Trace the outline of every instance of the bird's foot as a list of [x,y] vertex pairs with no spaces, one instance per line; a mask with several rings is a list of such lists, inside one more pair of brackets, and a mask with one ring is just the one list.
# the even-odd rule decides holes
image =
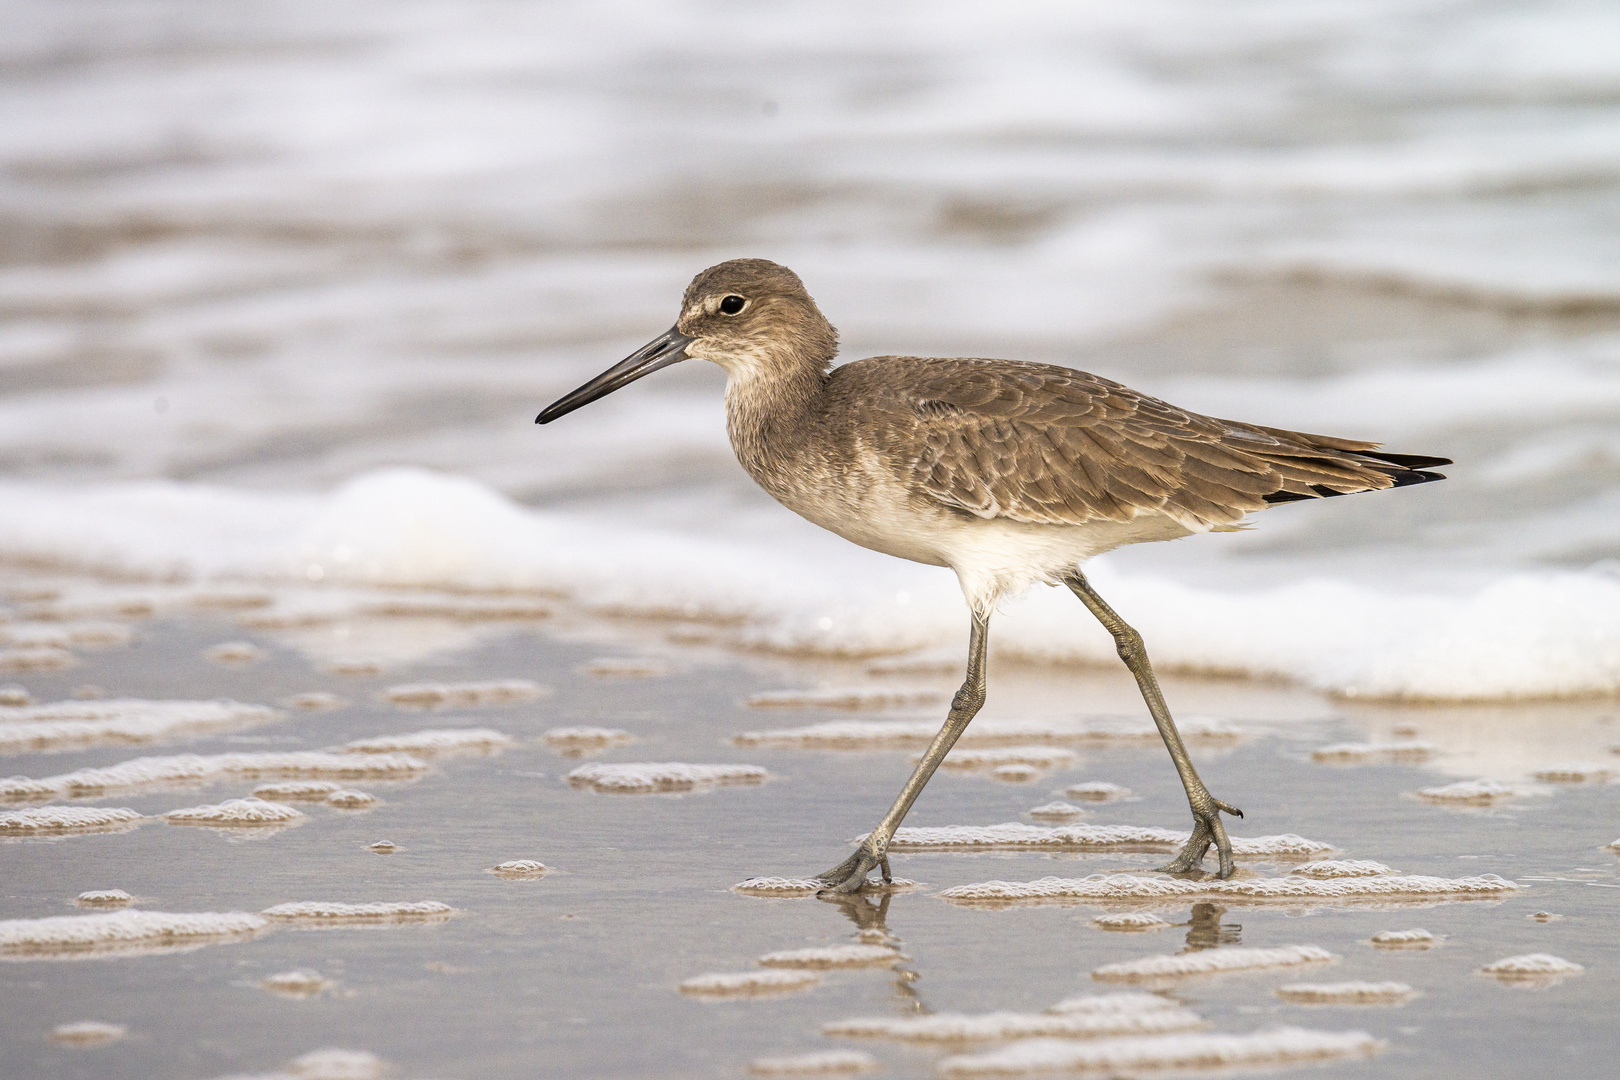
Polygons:
[[865,843],[852,855],[837,866],[816,876],[814,880],[824,883],[823,891],[839,894],[859,893],[867,884],[867,875],[874,869],[880,869],[884,884],[892,883],[893,879],[887,855],[874,853]]
[[1176,858],[1158,870],[1167,873],[1187,873],[1197,870],[1212,843],[1216,846],[1219,860],[1218,879],[1228,879],[1234,872],[1231,844],[1219,816],[1223,812],[1241,818],[1245,815],[1240,809],[1215,799],[1205,790],[1195,792],[1190,801],[1194,820],[1193,830],[1188,841]]

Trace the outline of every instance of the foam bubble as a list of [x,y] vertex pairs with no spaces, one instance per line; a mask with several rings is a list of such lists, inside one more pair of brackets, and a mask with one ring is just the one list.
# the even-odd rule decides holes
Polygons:
[[1170,928],[1172,924],[1160,917],[1149,912],[1122,912],[1101,914],[1092,918],[1091,924],[1102,930],[1128,932],[1149,932]]
[[527,679],[509,679],[492,681],[451,683],[425,682],[398,685],[388,688],[383,695],[385,700],[398,705],[426,708],[513,704],[538,700],[548,689]]
[[397,850],[397,845],[390,841],[386,840],[380,840],[368,845],[368,849],[378,854],[391,854]]
[[260,785],[254,789],[253,794],[257,798],[275,801],[323,801],[331,794],[340,790],[340,785],[330,781],[308,780],[310,781],[289,781]]
[[1459,781],[1448,785],[1420,789],[1417,793],[1423,799],[1436,802],[1453,804],[1484,805],[1520,794],[1519,789],[1510,784],[1489,780]]
[[15,801],[91,796],[157,785],[211,782],[224,777],[278,775],[285,776],[402,779],[419,775],[429,767],[417,757],[398,754],[337,754],[314,751],[288,751],[138,758],[102,768],[90,768],[39,779],[17,776],[0,779],[0,798]]
[[308,711],[322,711],[340,708],[348,704],[342,697],[328,692],[317,691],[294,694],[282,700],[287,707]]
[[218,1080],[382,1080],[388,1069],[387,1064],[376,1055],[368,1052],[337,1049],[322,1049],[305,1054],[287,1063],[282,1071],[242,1076],[222,1077]]
[[99,701],[66,701],[7,710],[0,718],[0,754],[62,750],[106,742],[138,743],[171,737],[193,735],[265,723],[279,719],[281,714],[269,708],[230,701],[179,701],[118,699]]
[[832,946],[822,946],[772,952],[759,957],[757,962],[763,967],[777,968],[828,969],[882,965],[887,967],[902,958],[897,950],[889,946],[872,944],[845,944]]
[[65,1044],[82,1046],[102,1044],[118,1040],[126,1034],[127,1028],[123,1025],[90,1020],[55,1025],[52,1029],[51,1037],[54,1041]]
[[448,905],[434,901],[350,903],[319,901],[283,903],[266,909],[260,914],[273,921],[316,926],[337,926],[375,924],[438,922],[449,919],[456,911]]
[[1064,793],[1067,797],[1088,801],[1114,801],[1128,797],[1132,793],[1129,788],[1105,781],[1089,781],[1069,786]]
[[755,1058],[750,1063],[748,1072],[758,1075],[845,1075],[873,1071],[877,1066],[876,1060],[869,1055],[858,1051],[834,1050],[813,1052],[798,1055]]
[[171,824],[217,827],[249,827],[290,824],[306,817],[301,811],[281,803],[251,797],[230,800],[220,803],[173,810],[161,815]]
[[933,688],[844,687],[840,688],[788,689],[755,693],[746,699],[746,705],[758,708],[821,708],[845,710],[860,710],[927,706],[946,701],[948,694]]
[[1409,1000],[1417,993],[1412,987],[1400,982],[1345,981],[1334,983],[1297,983],[1278,987],[1273,993],[1282,1000],[1291,1003],[1321,1005],[1397,1005]]
[[1534,953],[1508,957],[1483,966],[1478,971],[1506,982],[1515,982],[1540,987],[1549,986],[1565,978],[1583,973],[1585,968],[1581,965],[1547,953]]
[[126,906],[134,901],[134,897],[126,891],[118,889],[108,889],[104,890],[89,890],[79,893],[74,902],[79,906],[97,908],[118,908]]
[[1200,1033],[1120,1038],[1092,1043],[1049,1039],[1026,1040],[993,1052],[947,1057],[938,1064],[939,1071],[949,1076],[1017,1075],[1044,1071],[1233,1068],[1376,1054],[1384,1044],[1365,1032],[1321,1032],[1295,1028],[1279,1028],[1268,1031],[1242,1035]]
[[[793,898],[814,895],[826,889],[828,884],[818,878],[790,878],[771,876],[763,876],[749,879],[731,887],[731,891],[743,895],[766,897]],[[896,877],[890,882],[866,881],[859,891],[864,894],[878,894],[908,891],[918,884],[908,879]]]
[[1497,899],[1521,886],[1492,874],[1456,879],[1422,876],[1374,876],[1321,881],[1289,874],[1283,877],[1188,880],[1168,877],[1144,877],[1127,874],[1099,874],[1080,879],[1051,877],[1028,882],[995,881],[959,886],[941,891],[940,897],[954,902],[1000,904],[1051,901],[1108,901],[1209,899],[1243,903],[1275,901],[1312,902],[1347,901],[1382,901],[1395,902]]
[[487,872],[511,880],[533,880],[544,876],[550,869],[542,863],[531,859],[508,860],[490,868]]
[[1134,1014],[1183,1009],[1182,1003],[1158,994],[1138,991],[1084,994],[1067,997],[1049,1008],[1047,1012],[1057,1014],[1079,1013],[1101,1015]]
[[291,971],[276,973],[266,977],[260,981],[259,986],[266,991],[282,997],[297,999],[305,999],[321,993],[336,984],[314,971],[305,968]]
[[335,808],[346,810],[361,810],[374,808],[380,801],[376,796],[366,792],[348,789],[331,792],[324,800],[326,804]]
[[631,678],[654,677],[668,674],[671,669],[668,663],[660,659],[643,657],[624,657],[620,658],[597,658],[587,663],[583,669],[585,673],[593,676],[607,678]]
[[1321,747],[1311,751],[1311,758],[1318,762],[1341,764],[1389,763],[1419,763],[1429,760],[1440,752],[1439,747],[1428,743],[1413,741],[1394,742],[1344,742]]
[[1605,782],[1613,778],[1620,771],[1613,766],[1605,763],[1573,762],[1554,765],[1534,771],[1534,778],[1539,781],[1565,783]]
[[696,976],[683,981],[679,988],[683,993],[716,997],[749,996],[787,992],[807,988],[820,982],[820,976],[809,970],[784,970],[779,969],[736,973],[713,973]]
[[59,647],[43,646],[39,647],[0,648],[0,672],[44,672],[62,670],[78,662],[72,653]]
[[1620,853],[1620,839],[1613,840],[1606,846],[1608,850],[1615,852]]
[[0,708],[16,708],[29,705],[33,701],[32,696],[26,688],[13,684],[0,686]]
[[48,807],[0,813],[0,836],[17,836],[124,831],[135,826],[143,816],[127,808]]
[[417,756],[430,756],[459,753],[492,753],[512,745],[513,741],[510,736],[496,730],[484,728],[466,728],[462,729],[429,729],[405,734],[380,736],[352,741],[332,749],[340,753],[353,754],[380,754],[401,753]]
[[946,1013],[917,1017],[891,1018],[857,1018],[823,1025],[823,1035],[888,1038],[910,1042],[945,1042],[1000,1041],[1031,1038],[1059,1038],[1074,1039],[1155,1034],[1190,1030],[1204,1025],[1200,1016],[1181,1007],[1142,1010],[1093,1011],[1079,1010],[1062,1013],[1020,1013],[1003,1011],[970,1015]]
[[629,733],[621,729],[583,726],[550,729],[541,736],[548,747],[565,757],[579,757],[594,753],[598,753],[615,746],[626,745],[635,741]]
[[1027,815],[1038,820],[1049,820],[1064,821],[1083,816],[1087,811],[1068,803],[1060,801],[1055,801],[1038,806],[1026,811]]
[[[1159,740],[1158,730],[1149,723],[1126,719],[1085,717],[1030,720],[987,718],[976,720],[961,736],[956,747],[1055,745],[1083,746]],[[809,749],[921,749],[929,745],[941,727],[938,720],[843,720],[823,722],[802,727],[745,732],[732,737],[735,745]],[[1189,741],[1224,742],[1240,739],[1242,732],[1222,719],[1191,717],[1179,725],[1184,738]]]
[[[896,831],[890,845],[890,850],[1037,850],[1041,849],[1072,850],[1160,849],[1178,847],[1186,842],[1190,833],[1154,827],[1078,823],[1060,826],[1043,826],[1014,822],[988,826],[903,827]],[[1234,854],[1307,857],[1333,850],[1331,845],[1288,834],[1248,838],[1231,837]]]
[[1416,928],[1408,930],[1378,932],[1369,939],[1371,944],[1380,949],[1393,950],[1426,950],[1434,947],[1438,943],[1435,935],[1425,929]]
[[204,654],[209,660],[221,663],[234,664],[244,664],[256,662],[262,658],[264,654],[262,649],[250,642],[242,641],[227,641],[209,647]]
[[1344,878],[1396,875],[1398,872],[1381,863],[1368,860],[1324,860],[1304,864],[1291,869],[1290,874],[1321,880]]
[[1107,964],[1093,970],[1092,977],[1097,980],[1134,982],[1329,963],[1339,958],[1319,946],[1295,945],[1270,948],[1229,947],[1189,953],[1157,955]]
[[669,762],[653,763],[589,764],[573,770],[566,777],[573,786],[590,788],[599,792],[621,794],[689,791],[699,787],[762,783],[769,778],[769,773],[761,767],[741,764],[696,764]]
[[50,958],[60,956],[103,955],[242,939],[253,936],[266,926],[265,918],[245,912],[214,913],[170,913],[128,910],[113,913],[0,921],[0,958],[13,959]]
[[1035,746],[981,749],[955,747],[940,763],[940,768],[960,770],[996,769],[1007,765],[1024,766],[1032,770],[1071,767],[1079,758],[1073,751],[1052,747]]

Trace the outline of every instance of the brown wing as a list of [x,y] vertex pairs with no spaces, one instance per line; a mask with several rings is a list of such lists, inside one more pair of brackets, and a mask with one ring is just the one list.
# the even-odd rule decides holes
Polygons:
[[918,418],[926,450],[914,461],[912,481],[938,500],[981,517],[1049,524],[1131,520],[1144,513],[1164,513],[1195,530],[1232,524],[1272,503],[1366,491],[1443,478],[1421,470],[1447,459],[1378,454],[1375,444],[1262,427],[1214,418],[1183,410],[1108,380],[1071,369],[1006,361],[952,359],[919,361],[914,377],[906,380],[909,405]]

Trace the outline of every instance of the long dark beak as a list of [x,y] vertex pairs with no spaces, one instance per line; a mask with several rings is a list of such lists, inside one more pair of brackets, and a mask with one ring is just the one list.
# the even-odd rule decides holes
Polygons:
[[536,423],[545,424],[619,389],[648,374],[686,359],[685,348],[693,339],[673,327],[669,331],[645,345],[620,362],[574,391],[548,406],[537,416]]

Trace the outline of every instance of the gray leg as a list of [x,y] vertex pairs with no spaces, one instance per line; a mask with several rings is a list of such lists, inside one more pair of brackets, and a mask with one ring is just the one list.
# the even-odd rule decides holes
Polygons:
[[889,842],[936,769],[981,707],[986,697],[985,674],[988,618],[974,614],[966,679],[954,698],[947,720],[930,745],[889,811],[856,852],[836,867],[817,876],[835,893],[858,892],[866,882],[866,876],[873,868],[881,868],[884,881],[891,880],[887,856]]
[[1219,860],[1219,878],[1226,879],[1233,873],[1231,845],[1219,816],[1221,811],[1241,817],[1241,810],[1213,798],[1197,774],[1165,703],[1141,638],[1092,588],[1082,573],[1076,570],[1063,581],[1113,636],[1120,656],[1135,677],[1148,708],[1174,763],[1187,794],[1194,818],[1194,826],[1190,839],[1176,859],[1161,869],[1167,872],[1188,872],[1199,866],[1212,841],[1217,848]]

